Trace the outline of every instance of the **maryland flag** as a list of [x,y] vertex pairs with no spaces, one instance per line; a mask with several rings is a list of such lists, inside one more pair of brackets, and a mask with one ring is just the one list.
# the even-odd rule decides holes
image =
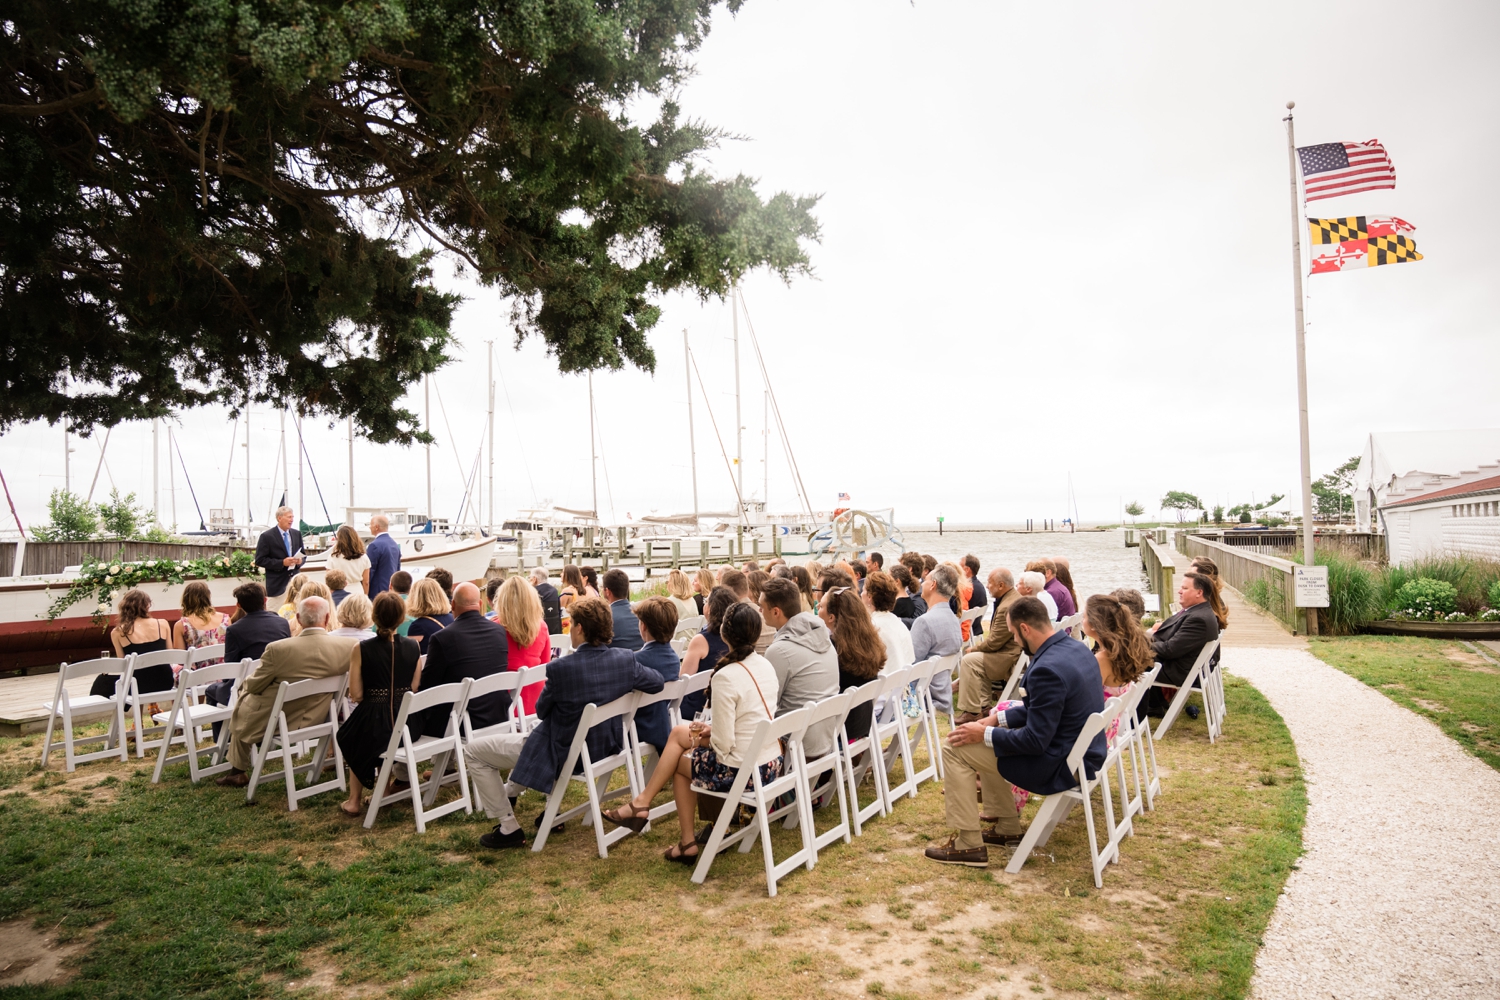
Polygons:
[[1326,273],[1421,260],[1424,256],[1419,253],[1409,235],[1414,233],[1414,226],[1401,219],[1393,217],[1347,217],[1335,219],[1308,219],[1310,235],[1310,274]]

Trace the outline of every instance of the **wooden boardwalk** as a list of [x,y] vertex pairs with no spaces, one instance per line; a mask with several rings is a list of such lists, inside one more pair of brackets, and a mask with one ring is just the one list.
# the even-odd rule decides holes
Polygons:
[[[41,706],[44,701],[51,701],[55,694],[58,675],[54,672],[0,679],[0,736],[16,736],[46,730],[47,713]],[[93,677],[79,677],[66,682],[71,697],[87,696]]]

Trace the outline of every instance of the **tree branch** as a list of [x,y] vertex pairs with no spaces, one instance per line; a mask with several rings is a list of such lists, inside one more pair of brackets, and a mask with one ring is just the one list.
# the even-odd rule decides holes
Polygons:
[[0,114],[29,117],[63,113],[80,106],[102,99],[103,95],[97,85],[96,86],[67,98],[42,104],[0,104]]

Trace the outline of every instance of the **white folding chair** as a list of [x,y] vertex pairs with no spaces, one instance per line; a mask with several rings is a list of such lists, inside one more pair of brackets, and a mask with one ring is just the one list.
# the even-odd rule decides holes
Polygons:
[[701,670],[696,673],[685,677],[686,685],[677,699],[670,703],[669,710],[671,718],[671,722],[674,727],[690,720],[686,720],[682,717],[681,709],[684,699],[694,694],[701,692],[707,688],[711,682],[713,674],[713,670]]
[[212,660],[223,660],[225,656],[226,646],[223,642],[199,647],[190,647],[186,650],[187,654],[187,660],[186,667],[197,668]]
[[[692,678],[680,678],[665,683],[662,691],[654,694],[640,693],[636,704],[623,720],[624,729],[634,774],[632,785],[637,791],[644,788],[650,774],[645,766],[648,756],[655,761],[659,761],[659,755],[655,747],[639,738],[636,720],[639,713],[648,706],[665,702],[668,707],[669,724],[673,726],[680,724],[672,720],[680,718],[677,710]],[[653,807],[649,809],[647,831],[651,822],[676,812],[675,799]]]
[[[261,739],[251,750],[253,764],[246,795],[247,803],[253,802],[259,783],[275,777],[276,772],[264,772],[268,759],[279,757],[282,765],[281,774],[285,784],[289,811],[296,811],[302,799],[335,789],[347,790],[341,751],[336,740],[339,704],[347,689],[347,673],[331,677],[281,682]],[[290,728],[286,716],[287,708],[296,702],[324,695],[329,695],[326,713],[316,723],[296,729]],[[296,765],[297,745],[312,740],[316,741],[310,762]],[[330,752],[336,775],[333,779],[318,781],[329,762]],[[304,773],[306,784],[298,788],[296,776]]]
[[134,725],[134,740],[137,758],[144,758],[146,750],[159,747],[162,741],[152,738],[164,731],[162,726],[143,726],[143,706],[158,704],[172,695],[175,688],[145,692],[140,691],[139,672],[143,669],[156,666],[170,665],[182,668],[188,664],[188,650],[165,649],[147,653],[136,654],[128,668],[123,699],[124,707],[130,712]]
[[672,639],[670,644],[672,649],[678,654],[680,660],[684,658],[687,648],[691,641],[691,636],[680,636]]
[[526,714],[520,692],[532,684],[545,682],[547,673],[547,663],[529,667],[523,667],[516,672],[516,694],[511,703],[511,716],[515,726],[513,731],[519,733],[528,733],[538,725],[536,714]]
[[[601,858],[608,858],[608,847],[633,832],[627,827],[620,826],[606,832],[601,808],[604,803],[622,796],[632,796],[640,791],[635,782],[635,774],[627,739],[622,738],[622,749],[595,762],[587,746],[587,735],[591,729],[617,719],[624,720],[635,708],[642,693],[633,691],[603,706],[586,705],[562,768],[547,799],[547,804],[533,844],[533,853],[542,851],[552,829],[563,825],[569,820],[582,816],[585,824],[594,826],[598,851]],[[572,780],[582,781],[587,791],[587,801],[559,815],[560,806]],[[621,768],[627,771],[627,785],[610,790],[608,786],[615,771]],[[582,766],[578,773],[573,773],[580,762]]]
[[[511,734],[519,731],[517,727],[518,714],[522,708],[520,697],[520,681],[522,671],[504,670],[484,677],[472,679],[468,695],[461,718],[461,731],[464,744],[475,739],[498,734]],[[502,692],[510,694],[510,710],[505,721],[476,729],[473,725],[469,710],[476,700],[482,697]]]
[[1018,657],[1011,674],[1005,685],[999,700],[1004,701],[1013,700],[1029,662],[1029,656],[1024,652]]
[[958,616],[961,627],[964,622],[971,623],[970,638],[964,641],[963,650],[968,651],[982,636],[974,625],[984,615],[985,607],[981,606],[965,610]]
[[[1157,663],[1151,671],[1139,678],[1121,699],[1120,723],[1109,763],[1117,764],[1122,823],[1130,823],[1133,816],[1154,807],[1154,797],[1159,787],[1159,778],[1156,774],[1154,752],[1149,725],[1142,724],[1137,717],[1138,707],[1161,669]],[[1124,771],[1124,760],[1127,753],[1130,759],[1134,780],[1134,795],[1129,792]]]
[[[243,680],[255,662],[247,658],[235,663],[223,663],[192,667],[191,663],[180,672],[169,712],[157,712],[151,719],[162,728],[164,736],[158,747],[158,756],[151,782],[160,784],[165,764],[188,761],[191,783],[196,784],[203,778],[229,770],[232,765],[226,760],[230,736],[229,721]],[[221,681],[233,681],[229,705],[221,706],[208,703],[202,694],[207,685]],[[221,723],[218,739],[208,748],[200,748],[204,726]],[[169,747],[178,740],[179,730],[184,747],[182,755],[170,755]],[[210,765],[202,768],[199,759],[204,754],[210,754]]]
[[[1160,740],[1173,724],[1186,705],[1189,697],[1219,645],[1219,640],[1215,639],[1205,644],[1189,673],[1177,690],[1154,734],[1156,740]],[[1204,703],[1204,709],[1207,720],[1210,742],[1214,742],[1219,733],[1213,700],[1205,685],[1200,689]],[[1173,686],[1156,681],[1152,686],[1161,687]]]
[[684,636],[690,639],[694,635],[698,634],[704,626],[706,619],[701,614],[680,619],[674,632],[674,638]]
[[1071,638],[1082,639],[1082,627],[1083,615],[1081,612],[1066,617],[1057,622],[1054,626],[1054,631],[1065,631]]
[[[1107,864],[1119,859],[1119,840],[1124,834],[1124,828],[1115,824],[1108,766],[1102,765],[1091,779],[1088,775],[1084,757],[1090,744],[1121,712],[1124,699],[1110,698],[1101,712],[1092,713],[1086,721],[1067,759],[1069,771],[1075,776],[1077,787],[1059,793],[1047,795],[1006,869],[1011,874],[1018,874],[1034,849],[1045,846],[1057,825],[1062,822],[1075,805],[1083,805],[1095,886],[1102,889],[1102,873]],[[1098,846],[1092,803],[1092,792],[1096,788],[1100,789],[1106,821],[1103,849]]]
[[[382,804],[409,796],[413,809],[417,833],[425,833],[427,822],[460,810],[472,814],[473,808],[465,760],[461,744],[461,719],[465,711],[473,680],[466,678],[459,682],[440,685],[417,692],[406,690],[373,788],[363,824],[366,829],[372,828]],[[411,718],[441,705],[449,705],[448,721],[443,736],[413,735],[410,726]],[[442,785],[448,762],[456,758],[458,798],[434,808],[437,790]],[[398,764],[405,767],[409,789],[389,795],[385,794],[393,771]],[[420,781],[419,764],[428,760],[433,762],[432,775],[425,785]]]
[[[763,747],[784,737],[790,740],[801,737],[807,728],[810,715],[810,706],[759,723],[746,749],[741,766],[729,790],[721,793],[695,787],[697,795],[724,799],[724,804],[705,844],[700,849],[699,860],[692,877],[694,883],[703,884],[714,860],[720,852],[737,844],[741,853],[748,853],[758,838],[762,843],[769,896],[776,896],[776,882],[795,868],[809,862],[811,830],[808,824],[799,823],[797,827],[801,846],[790,856],[777,864],[771,837],[771,824],[802,807],[796,801],[773,810],[773,802],[785,792],[798,790],[801,774],[793,755],[784,758],[785,768],[782,775],[770,783],[762,783],[759,767],[755,765]],[[753,806],[754,819],[732,834],[725,834],[739,804]]]
[[926,766],[918,768],[913,756],[913,780],[916,785],[928,780],[937,781],[942,778],[939,744],[937,736],[936,711],[930,692],[931,679],[942,669],[951,669],[950,663],[957,658],[958,653],[945,657],[931,657],[927,660],[914,665],[916,689],[915,693],[922,710],[914,725],[909,731],[907,741],[908,749],[914,753],[919,745],[925,746],[928,752],[928,761]]
[[903,694],[925,670],[928,661],[892,672],[887,678],[888,686],[885,690],[886,703],[884,714],[876,717],[872,725],[872,731],[876,744],[874,748],[887,772],[900,758],[904,778],[894,784],[887,778],[884,782],[886,790],[885,812],[892,812],[896,800],[904,796],[917,797],[917,784],[908,729],[911,719],[905,715],[902,706]]
[[961,651],[939,658],[923,688],[924,694],[923,704],[926,710],[928,727],[928,741],[932,754],[932,763],[935,768],[936,779],[944,779],[944,766],[941,758],[937,720],[937,712],[930,690],[932,678],[946,673],[949,680],[950,704],[948,711],[950,730],[955,727],[953,707],[955,703],[956,686],[956,675],[963,655]]
[[553,659],[569,654],[572,650],[572,641],[569,632],[549,634],[550,645]]
[[[800,805],[798,821],[806,827],[808,852],[806,863],[809,871],[815,866],[819,850],[841,839],[847,844],[852,841],[849,806],[844,781],[846,761],[842,736],[846,719],[855,697],[855,688],[806,706],[809,716],[807,725],[789,741],[787,748],[796,758],[796,771],[800,779],[796,799]],[[829,782],[819,791],[823,796],[836,794],[839,808],[839,820],[821,835],[816,829],[814,787],[816,780],[826,773]],[[808,730],[824,722],[834,722],[836,736],[828,753],[810,760],[806,751],[805,735]]]
[[[847,736],[847,727],[841,727],[836,735],[842,751],[854,835],[862,835],[863,823],[877,815],[886,816],[889,797],[886,768],[874,765],[877,760],[881,760],[877,720],[874,710],[882,694],[890,689],[891,675],[877,677],[856,688],[847,689],[852,697],[846,717],[865,703],[871,704],[872,712],[870,729],[865,736],[850,741]],[[872,774],[875,787],[874,800],[862,809],[859,804],[858,789],[866,773]],[[857,768],[853,760],[861,754],[865,755]]]
[[[113,757],[128,761],[128,749],[123,708],[123,681],[128,672],[128,658],[108,657],[60,665],[54,699],[40,704],[48,713],[48,722],[40,766],[45,770],[53,743],[53,735],[57,722],[61,722],[60,740],[65,755],[65,770],[71,774],[77,764]],[[67,689],[66,682],[76,677],[93,676],[101,673],[118,674],[120,678],[114,696],[94,695],[73,696]],[[74,726],[83,721],[96,719],[109,715],[111,728],[105,733],[97,736],[75,737]],[[98,742],[102,749],[81,753],[76,752],[77,745],[89,745]]]

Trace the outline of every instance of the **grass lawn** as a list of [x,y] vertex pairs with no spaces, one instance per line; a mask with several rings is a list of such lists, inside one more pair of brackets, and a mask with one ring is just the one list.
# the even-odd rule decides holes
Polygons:
[[1310,640],[1310,651],[1322,660],[1378,690],[1405,707],[1434,721],[1444,732],[1491,766],[1500,769],[1500,669],[1492,656],[1489,660],[1456,641],[1390,636],[1355,636],[1351,637]]
[[[824,850],[815,869],[786,876],[775,899],[767,899],[759,853],[722,855],[702,888],[659,856],[676,838],[672,820],[643,838],[626,838],[600,861],[590,831],[573,826],[550,839],[545,852],[485,852],[476,840],[489,826],[480,814],[444,818],[418,837],[404,808],[385,812],[373,833],[339,817],[331,793],[290,814],[274,783],[248,808],[240,791],[189,784],[180,766],[158,787],[148,781],[153,760],[83,765],[72,776],[35,770],[38,737],[0,740],[0,967],[43,939],[65,958],[62,978],[45,985],[5,987],[17,970],[0,969],[0,997],[557,997],[682,998],[885,997],[1243,997],[1264,926],[1299,852],[1306,799],[1295,752],[1284,725],[1253,687],[1230,677],[1227,737],[1210,747],[1202,723],[1182,719],[1158,748],[1165,792],[1123,845],[1123,863],[1107,870],[1103,893],[1093,890],[1081,817],[1076,811],[1018,877],[1004,873],[1005,852],[992,849],[989,871],[942,867],[923,860],[922,847],[944,833],[941,791],[931,783],[852,843]],[[540,797],[528,793],[518,809],[525,823],[540,811]]]

